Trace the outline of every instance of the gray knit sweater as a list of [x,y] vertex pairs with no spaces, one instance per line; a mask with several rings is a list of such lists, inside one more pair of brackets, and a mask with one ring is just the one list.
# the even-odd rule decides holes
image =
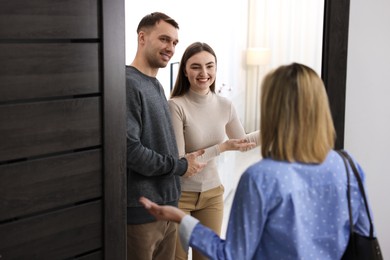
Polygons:
[[158,204],[173,205],[177,206],[180,195],[180,183],[179,176],[183,175],[187,169],[187,162],[185,158],[179,159],[174,132],[172,125],[167,101],[162,86],[156,78],[150,77],[142,73],[132,66],[126,66],[126,92],[127,116],[127,224],[139,224],[151,222],[156,220],[139,204],[138,200],[140,196],[145,196]]

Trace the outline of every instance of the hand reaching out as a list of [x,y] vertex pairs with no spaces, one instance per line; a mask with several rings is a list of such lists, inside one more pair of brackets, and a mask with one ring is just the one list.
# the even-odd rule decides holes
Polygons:
[[222,143],[221,143],[219,148],[221,153],[227,151],[231,150],[235,150],[242,151],[242,152],[250,150],[256,147],[256,143],[252,142],[247,141],[249,140],[243,139],[229,139]]
[[158,220],[173,221],[177,223],[180,223],[185,214],[183,211],[173,206],[165,205],[166,206],[161,206],[155,203],[144,197],[140,197],[139,201],[149,212],[152,215]]

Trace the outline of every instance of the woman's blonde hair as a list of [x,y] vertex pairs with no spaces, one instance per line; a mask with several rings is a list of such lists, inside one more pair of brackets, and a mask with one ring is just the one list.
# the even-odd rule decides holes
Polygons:
[[294,161],[306,163],[320,163],[324,161],[329,151],[334,147],[335,137],[335,131],[329,105],[328,99],[324,85],[321,79],[314,70],[304,65],[296,63],[290,65],[282,66],[273,71],[266,76],[262,84],[261,101],[261,117],[260,128],[261,142],[262,146],[261,151],[263,158],[270,157],[273,159],[292,162]]

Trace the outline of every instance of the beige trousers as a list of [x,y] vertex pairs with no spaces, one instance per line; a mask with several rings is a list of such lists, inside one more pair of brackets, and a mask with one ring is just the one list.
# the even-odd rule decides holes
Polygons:
[[[200,221],[200,223],[210,228],[220,235],[222,223],[224,206],[223,198],[224,188],[222,185],[218,187],[204,192],[190,192],[182,191],[181,197],[179,201],[179,208],[188,214],[194,217]],[[175,260],[186,260],[188,257],[188,252],[185,252],[181,246],[179,236],[177,239],[176,251]],[[208,259],[195,250],[192,250],[192,260],[203,260]]]

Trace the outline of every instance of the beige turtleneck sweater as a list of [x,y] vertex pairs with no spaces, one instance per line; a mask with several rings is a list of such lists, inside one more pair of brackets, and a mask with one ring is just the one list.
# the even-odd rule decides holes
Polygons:
[[232,139],[239,139],[244,138],[259,145],[260,143],[260,135],[258,131],[246,134],[233,105],[231,101],[210,91],[207,95],[201,95],[191,90],[189,90],[185,95],[173,98],[168,101],[172,117],[172,121],[176,137],[179,155],[181,157],[188,153],[196,151],[200,149],[205,149],[204,155],[202,155],[201,160],[207,162],[206,167],[198,174],[189,178],[185,177],[181,177],[181,185],[182,191],[203,192],[219,186],[221,182],[219,177],[216,157],[220,154],[218,145],[224,142],[227,138]]

